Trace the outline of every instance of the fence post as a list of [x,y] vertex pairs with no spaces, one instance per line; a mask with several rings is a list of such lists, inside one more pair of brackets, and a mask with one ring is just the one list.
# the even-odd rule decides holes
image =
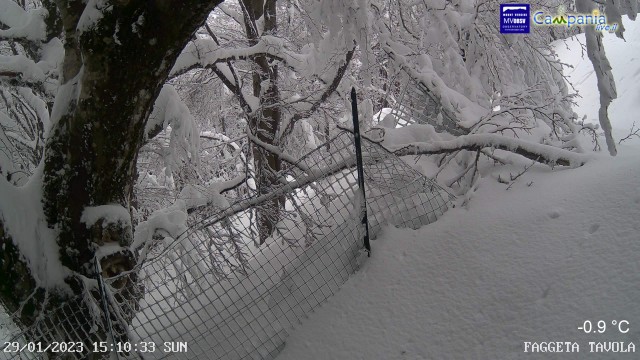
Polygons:
[[361,142],[358,117],[357,100],[355,87],[352,87],[351,95],[353,124],[354,128],[354,135],[356,152],[358,183],[361,194],[362,202],[361,206],[362,208],[362,214],[361,223],[365,230],[364,239],[364,245],[369,258],[371,254],[367,213],[366,196],[364,180],[364,175]]

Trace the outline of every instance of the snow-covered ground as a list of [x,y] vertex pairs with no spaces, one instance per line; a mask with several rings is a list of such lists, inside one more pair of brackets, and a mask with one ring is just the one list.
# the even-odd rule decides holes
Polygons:
[[[635,354],[590,353],[597,342],[624,342],[623,349],[640,343],[640,140],[621,145],[617,158],[600,153],[582,168],[551,171],[543,166],[533,167],[509,189],[495,180],[498,174],[509,175],[507,168],[481,180],[468,205],[452,209],[437,222],[417,230],[387,228],[372,245],[373,255],[342,289],[293,332],[278,360],[323,359],[498,359],[528,358],[589,359],[638,358],[639,348]],[[626,33],[627,43],[610,35],[606,35],[605,44],[617,83],[619,97],[609,109],[617,138],[623,136],[640,112],[640,25],[629,22]],[[583,59],[575,41],[568,41],[571,50],[559,50],[563,60],[576,66],[570,78],[582,96],[576,111],[597,124],[598,93],[589,59]],[[525,354],[525,342],[577,342],[580,354]],[[594,333],[587,334],[581,329],[590,320]],[[597,332],[600,319],[607,325],[603,333]]]

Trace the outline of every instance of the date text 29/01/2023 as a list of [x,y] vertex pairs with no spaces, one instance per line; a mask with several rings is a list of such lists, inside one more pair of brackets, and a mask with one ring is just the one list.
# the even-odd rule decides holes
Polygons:
[[82,342],[55,342],[47,344],[40,342],[32,342],[22,343],[15,341],[11,342],[4,342],[1,352],[8,353],[21,353],[25,352],[36,353],[83,353],[87,350],[97,353],[119,352],[124,353],[132,352],[147,353],[152,353],[157,351],[167,353],[184,353],[188,351],[188,347],[187,342],[176,341],[157,344],[154,342],[119,342],[113,343],[104,341],[100,342],[92,342],[89,349],[85,349],[86,344]]

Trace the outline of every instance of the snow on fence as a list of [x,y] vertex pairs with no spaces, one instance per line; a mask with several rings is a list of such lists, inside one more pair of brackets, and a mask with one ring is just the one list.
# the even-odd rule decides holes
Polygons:
[[[141,251],[137,268],[130,273],[98,281],[97,289],[49,313],[32,327],[19,331],[15,327],[9,340],[27,344],[29,340],[49,344],[62,341],[83,341],[82,345],[63,353],[38,353],[25,350],[18,353],[1,353],[0,357],[10,358],[117,359],[274,359],[282,349],[291,328],[337,291],[361,263],[363,251],[359,192],[356,177],[353,135],[344,131],[277,175],[282,182],[265,195],[246,198],[219,209],[220,201],[214,201],[192,214],[188,229],[177,239],[158,237]],[[434,221],[449,207],[449,195],[433,181],[425,177],[379,145],[363,139],[363,158],[370,232],[373,239],[384,223],[416,228]],[[256,223],[260,211],[270,211],[271,233],[264,245],[256,246],[262,230]],[[279,212],[263,205],[275,200],[280,204]],[[107,306],[110,316],[104,316]],[[108,352],[112,347],[120,352]]]
[[438,95],[415,76],[408,75],[406,84],[402,89],[398,98],[390,114],[392,115],[395,123],[395,127],[404,127],[415,123],[432,125],[437,132],[446,132],[457,136],[466,134],[470,131],[460,126],[455,114],[449,109],[442,104],[442,100]]

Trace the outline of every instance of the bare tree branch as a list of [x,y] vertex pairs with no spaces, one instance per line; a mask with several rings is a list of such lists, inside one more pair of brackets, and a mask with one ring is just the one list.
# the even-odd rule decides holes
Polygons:
[[630,139],[634,137],[636,137],[640,138],[640,128],[636,128],[636,124],[635,121],[634,121],[630,130],[629,129],[629,133],[623,138],[619,140],[618,144],[622,144],[621,143]]

